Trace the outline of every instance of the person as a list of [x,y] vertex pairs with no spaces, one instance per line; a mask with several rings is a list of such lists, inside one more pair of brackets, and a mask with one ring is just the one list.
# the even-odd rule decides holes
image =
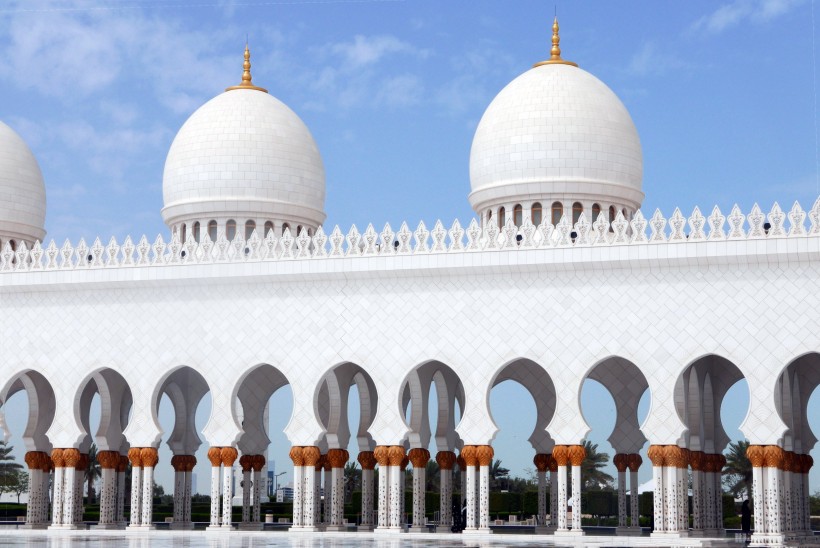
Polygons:
[[751,511],[748,498],[742,503],[741,514],[741,528],[743,533],[747,538],[751,531]]

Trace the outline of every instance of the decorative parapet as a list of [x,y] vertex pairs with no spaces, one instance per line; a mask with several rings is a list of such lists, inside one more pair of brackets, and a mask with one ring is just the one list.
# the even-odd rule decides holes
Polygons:
[[113,236],[105,247],[98,237],[90,247],[82,238],[76,246],[67,241],[59,248],[53,239],[45,249],[38,240],[29,250],[23,242],[16,251],[7,243],[0,254],[0,272],[43,271],[126,268],[149,266],[267,261],[310,260],[376,256],[466,253],[555,248],[645,245],[730,240],[746,240],[820,237],[820,197],[807,214],[796,201],[787,214],[776,203],[767,215],[757,205],[745,216],[736,204],[727,217],[716,206],[706,218],[697,207],[687,219],[677,208],[668,220],[658,209],[648,221],[639,210],[630,222],[620,213],[611,224],[603,213],[591,224],[583,213],[573,227],[566,214],[556,226],[546,221],[536,227],[527,218],[519,228],[510,219],[502,229],[492,222],[482,227],[474,218],[465,231],[457,219],[447,231],[439,220],[430,231],[421,221],[414,232],[403,222],[398,232],[394,232],[388,222],[379,234],[370,224],[362,235],[354,225],[345,236],[337,225],[328,236],[320,226],[312,237],[305,231],[294,237],[288,228],[279,239],[271,231],[262,239],[255,230],[247,241],[239,234],[230,242],[222,231],[213,242],[206,232],[199,243],[190,237],[184,244],[176,233],[167,244],[160,234],[151,244],[144,235],[135,245],[129,236],[121,245]]

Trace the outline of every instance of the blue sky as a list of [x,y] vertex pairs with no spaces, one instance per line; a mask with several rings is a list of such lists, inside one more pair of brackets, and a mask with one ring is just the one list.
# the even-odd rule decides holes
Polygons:
[[[40,162],[48,190],[47,239],[65,240],[168,234],[160,218],[162,173],[165,156],[176,131],[198,106],[240,80],[243,46],[248,35],[252,52],[254,82],[267,88],[303,117],[320,147],[327,173],[326,228],[392,224],[470,219],[468,156],[474,130],[487,104],[510,80],[548,56],[553,9],[559,10],[563,54],[608,84],[630,110],[644,145],[644,212],[721,208],[726,212],[736,202],[746,210],[756,201],[767,210],[776,199],[785,208],[798,199],[807,209],[819,194],[818,185],[812,3],[808,0],[600,1],[484,0],[328,1],[178,0],[60,1],[27,0],[0,3],[0,118],[24,137]],[[498,440],[510,448],[497,454],[519,474],[530,463],[514,445],[529,436],[519,424],[529,411],[512,406],[510,414],[495,417],[505,428]],[[741,399],[732,400],[732,427],[741,422],[746,408]],[[592,439],[602,443],[609,433],[604,422],[593,430]],[[497,397],[519,401],[514,390],[501,387]],[[592,386],[584,399],[601,400]],[[608,413],[586,413],[590,423]],[[286,463],[285,448],[275,458]]]

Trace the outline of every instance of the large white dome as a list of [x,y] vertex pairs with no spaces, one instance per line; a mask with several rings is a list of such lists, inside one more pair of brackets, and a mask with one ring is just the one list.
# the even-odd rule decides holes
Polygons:
[[470,157],[471,205],[479,214],[486,208],[530,200],[594,203],[605,209],[611,205],[632,210],[639,208],[644,195],[642,191],[642,155],[639,137],[628,111],[615,94],[596,77],[559,57],[557,61],[539,64],[515,79],[498,94],[486,110],[475,133]]
[[20,136],[4,123],[0,122],[0,246],[4,246],[10,240],[16,244],[24,240],[29,246],[36,240],[42,241],[46,233],[44,227],[46,208],[46,195],[43,177],[36,159],[29,148]]
[[198,109],[184,124],[171,145],[166,161],[163,180],[163,219],[172,228],[182,223],[217,221],[221,228],[229,218],[241,226],[250,220],[256,223],[275,222],[278,228],[287,225],[294,232],[298,225],[316,229],[324,221],[325,175],[322,159],[309,130],[299,117],[283,103],[260,88],[237,86],[217,96]]

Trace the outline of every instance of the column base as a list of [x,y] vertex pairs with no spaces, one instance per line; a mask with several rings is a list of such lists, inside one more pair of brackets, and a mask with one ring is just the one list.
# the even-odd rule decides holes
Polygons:
[[120,530],[125,528],[121,524],[117,523],[100,523],[92,526],[91,525],[91,529],[100,530]]
[[19,526],[18,529],[29,530],[44,530],[49,528],[51,524],[45,523],[26,523]]
[[345,532],[349,529],[347,525],[327,525],[324,529],[325,531],[332,532]]
[[209,532],[227,532],[231,530],[231,526],[215,525],[208,525],[205,530]]
[[641,535],[642,531],[641,527],[625,526],[620,526],[616,528],[616,536],[637,536]]
[[176,522],[176,521],[169,524],[169,529],[174,530],[193,530],[194,526],[193,522],[186,522],[182,521]]
[[650,535],[651,538],[664,539],[677,539],[689,537],[689,531],[663,531],[659,532],[654,530]]
[[154,525],[134,525],[130,524],[125,527],[125,531],[139,531],[141,532],[149,530],[154,530],[156,529]]
[[85,525],[72,524],[64,525],[52,525],[54,524],[46,526],[48,530],[84,530],[86,529]]
[[375,527],[371,524],[361,524],[357,526],[357,531],[364,532],[366,532],[373,531]]
[[555,530],[554,535],[557,537],[577,537],[585,535],[584,531],[580,529],[567,529],[563,530]]
[[482,536],[491,534],[494,532],[488,527],[484,528],[478,528],[466,529],[462,531],[462,535],[468,535],[466,536],[475,535],[480,535]]
[[402,534],[406,532],[406,529],[402,527],[377,527],[372,531],[376,534],[382,534],[389,535]]
[[260,522],[244,522],[238,524],[238,530],[243,531],[259,531],[263,529],[263,524]]
[[784,534],[757,533],[753,533],[751,537],[751,546],[771,546],[769,547],[784,546],[786,543]]

